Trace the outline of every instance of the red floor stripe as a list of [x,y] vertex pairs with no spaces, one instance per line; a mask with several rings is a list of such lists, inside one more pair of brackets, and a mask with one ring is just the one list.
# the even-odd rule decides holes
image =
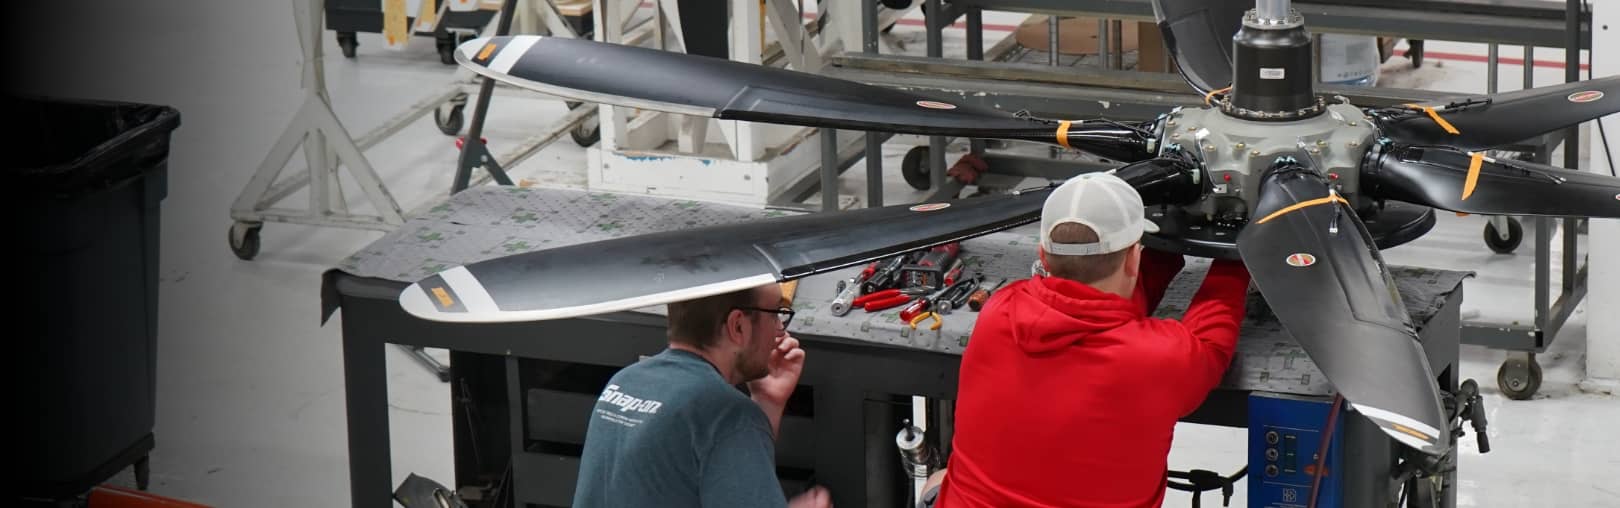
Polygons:
[[[1486,55],[1465,54],[1425,51],[1424,54],[1425,58],[1483,63],[1487,63],[1488,59]],[[1542,60],[1535,60],[1531,63],[1534,67],[1562,69],[1566,67],[1566,63],[1562,61]],[[1498,57],[1499,64],[1507,65],[1522,66],[1525,61],[1521,58]],[[1589,64],[1580,64],[1580,70],[1589,70]],[[1405,56],[1408,52],[1402,50],[1401,55]]]

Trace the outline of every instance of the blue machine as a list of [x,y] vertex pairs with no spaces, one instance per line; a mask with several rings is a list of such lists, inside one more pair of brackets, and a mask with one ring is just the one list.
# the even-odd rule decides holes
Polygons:
[[[1248,507],[1253,508],[1302,508],[1309,505],[1317,452],[1332,407],[1330,398],[1271,393],[1253,392],[1249,398],[1249,426]],[[1344,413],[1342,409],[1336,418],[1321,483],[1321,492],[1314,505],[1319,508],[1339,508],[1343,506],[1342,484],[1343,480],[1342,456],[1344,427]]]

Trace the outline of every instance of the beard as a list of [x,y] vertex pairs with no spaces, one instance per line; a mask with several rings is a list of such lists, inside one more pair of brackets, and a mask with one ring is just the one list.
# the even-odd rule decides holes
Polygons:
[[738,373],[744,382],[756,380],[764,377],[769,374],[769,363],[771,352],[772,340],[756,340],[747,350],[738,352],[734,359],[734,371]]

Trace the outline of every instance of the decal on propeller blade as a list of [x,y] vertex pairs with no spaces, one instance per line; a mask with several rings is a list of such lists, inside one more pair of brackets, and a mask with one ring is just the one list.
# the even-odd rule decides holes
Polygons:
[[925,212],[941,210],[949,207],[951,203],[931,203],[929,204],[921,204],[910,207],[909,210],[917,212]]
[[947,103],[935,101],[924,100],[920,100],[915,103],[918,106],[926,108],[944,110],[951,110],[956,109],[957,106]]
[[1596,90],[1590,90],[1570,94],[1567,98],[1571,103],[1586,103],[1598,100],[1605,96],[1604,92]]
[[1314,255],[1306,253],[1297,253],[1289,255],[1286,259],[1286,263],[1291,266],[1296,267],[1308,267],[1314,265],[1317,261]]
[[442,287],[435,287],[430,290],[441,306],[441,307],[448,308],[454,307],[455,301],[448,293],[446,289]]

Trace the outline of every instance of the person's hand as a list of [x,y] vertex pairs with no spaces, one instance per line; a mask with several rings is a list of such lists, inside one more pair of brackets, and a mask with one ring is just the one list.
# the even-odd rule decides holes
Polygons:
[[817,486],[791,499],[787,505],[791,508],[830,508],[832,505],[830,494],[824,487]]
[[777,339],[777,343],[771,354],[768,365],[770,373],[764,377],[749,383],[749,389],[756,399],[771,403],[778,408],[783,407],[797,386],[803,368],[806,352],[800,348],[799,340],[785,333]]

